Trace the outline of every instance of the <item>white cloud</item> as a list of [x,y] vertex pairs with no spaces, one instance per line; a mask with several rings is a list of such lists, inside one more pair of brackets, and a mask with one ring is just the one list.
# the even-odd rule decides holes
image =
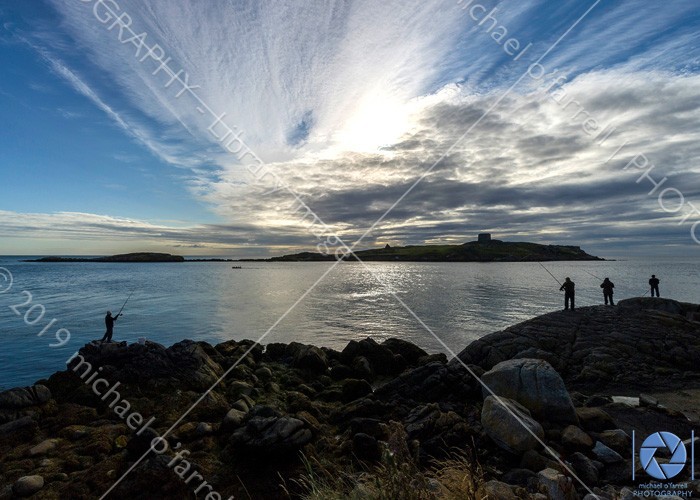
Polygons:
[[[505,61],[502,49],[453,2],[263,2],[197,3],[159,0],[147,3],[123,0],[118,5],[132,17],[135,32],[147,31],[149,42],[164,45],[175,69],[184,68],[203,100],[244,131],[244,138],[281,178],[297,191],[322,218],[348,239],[358,236],[490,106],[510,82],[525,71],[528,62]],[[602,148],[581,130],[582,115],[572,119],[576,104],[563,109],[529,79],[488,115],[382,225],[383,237],[401,241],[431,241],[482,228],[498,228],[507,235],[595,240],[596,233],[648,240],[650,233],[672,227],[629,173],[620,173],[620,161],[602,164],[618,145],[627,142],[625,152],[645,152],[666,174],[673,173],[690,196],[698,193],[698,75],[682,70],[698,62],[693,33],[681,28],[676,38],[665,32],[690,12],[688,3],[673,9],[647,2],[627,2],[605,7],[585,21],[543,62],[548,70],[572,76],[563,90],[603,126],[610,124],[618,128]],[[94,17],[91,3],[53,1],[62,18],[62,27],[78,42],[74,49],[90,60],[84,67],[100,71],[101,78],[85,79],[54,55],[47,55],[55,71],[123,128],[168,162],[193,168],[192,194],[211,204],[219,215],[273,244],[288,237],[291,246],[315,243],[293,216],[278,208],[290,204],[276,195],[265,196],[229,155],[217,150],[206,130],[211,118],[203,119],[192,100],[174,98],[177,88],[164,89],[162,76],[152,76],[153,64],[136,60],[133,46],[118,43],[118,28],[109,30]],[[498,2],[498,17],[521,42],[535,41],[531,56],[537,58],[566,28],[555,10],[547,12],[558,22],[542,35],[542,25],[529,25],[542,13],[546,2],[516,3]],[[117,94],[118,106],[103,96]],[[106,79],[114,87],[99,93]]]

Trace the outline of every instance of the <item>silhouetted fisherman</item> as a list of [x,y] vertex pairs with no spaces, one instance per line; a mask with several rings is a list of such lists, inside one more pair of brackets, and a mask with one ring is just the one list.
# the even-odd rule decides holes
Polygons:
[[111,343],[113,334],[114,322],[123,314],[118,314],[113,317],[111,311],[108,311],[105,317],[106,332],[102,339],[102,342],[106,341]]
[[654,297],[654,293],[656,293],[656,297],[660,297],[659,292],[659,288],[658,288],[660,281],[659,279],[654,276],[656,275],[652,275],[650,280],[649,278],[649,284],[651,288],[651,297]]
[[575,284],[569,277],[565,277],[565,282],[561,285],[560,290],[565,290],[565,310],[569,310],[569,304],[570,302],[571,310],[575,310]]
[[608,305],[608,301],[612,307],[614,304],[613,299],[613,295],[614,283],[611,282],[607,276],[603,282],[600,286],[603,290],[605,305]]

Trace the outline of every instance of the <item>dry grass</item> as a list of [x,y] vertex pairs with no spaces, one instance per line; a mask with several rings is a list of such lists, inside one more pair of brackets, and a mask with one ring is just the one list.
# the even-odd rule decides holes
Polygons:
[[306,500],[451,500],[461,500],[477,498],[477,490],[484,480],[481,468],[477,462],[469,458],[462,452],[454,452],[445,459],[433,461],[428,468],[421,470],[415,457],[409,452],[403,427],[392,422],[390,437],[379,464],[362,469],[350,468],[340,471],[336,465],[319,460],[302,457],[306,472],[295,483],[304,493],[302,497]]

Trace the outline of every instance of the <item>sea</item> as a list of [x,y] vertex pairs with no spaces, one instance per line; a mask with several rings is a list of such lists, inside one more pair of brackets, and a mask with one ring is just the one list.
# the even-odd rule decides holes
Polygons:
[[563,295],[558,286],[568,275],[576,284],[577,307],[602,304],[601,281],[608,276],[615,284],[615,300],[648,294],[648,278],[655,273],[660,280],[661,296],[700,304],[700,266],[693,259],[518,263],[431,263],[353,262],[330,263],[204,262],[166,263],[23,263],[28,257],[0,256],[0,390],[31,384],[65,368],[66,361],[83,345],[104,335],[104,316],[109,309],[116,314],[124,304],[123,315],[115,325],[114,340],[132,343],[144,338],[168,346],[187,338],[214,344],[229,340],[253,339],[265,343],[293,341],[341,350],[349,341],[370,337],[380,342],[393,336],[408,340],[431,352],[458,353],[473,340],[525,320],[563,307]]

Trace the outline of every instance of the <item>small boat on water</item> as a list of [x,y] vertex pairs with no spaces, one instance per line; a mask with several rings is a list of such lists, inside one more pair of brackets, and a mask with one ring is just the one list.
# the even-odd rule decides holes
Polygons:
[[232,266],[232,269],[242,269],[242,267],[240,266]]

